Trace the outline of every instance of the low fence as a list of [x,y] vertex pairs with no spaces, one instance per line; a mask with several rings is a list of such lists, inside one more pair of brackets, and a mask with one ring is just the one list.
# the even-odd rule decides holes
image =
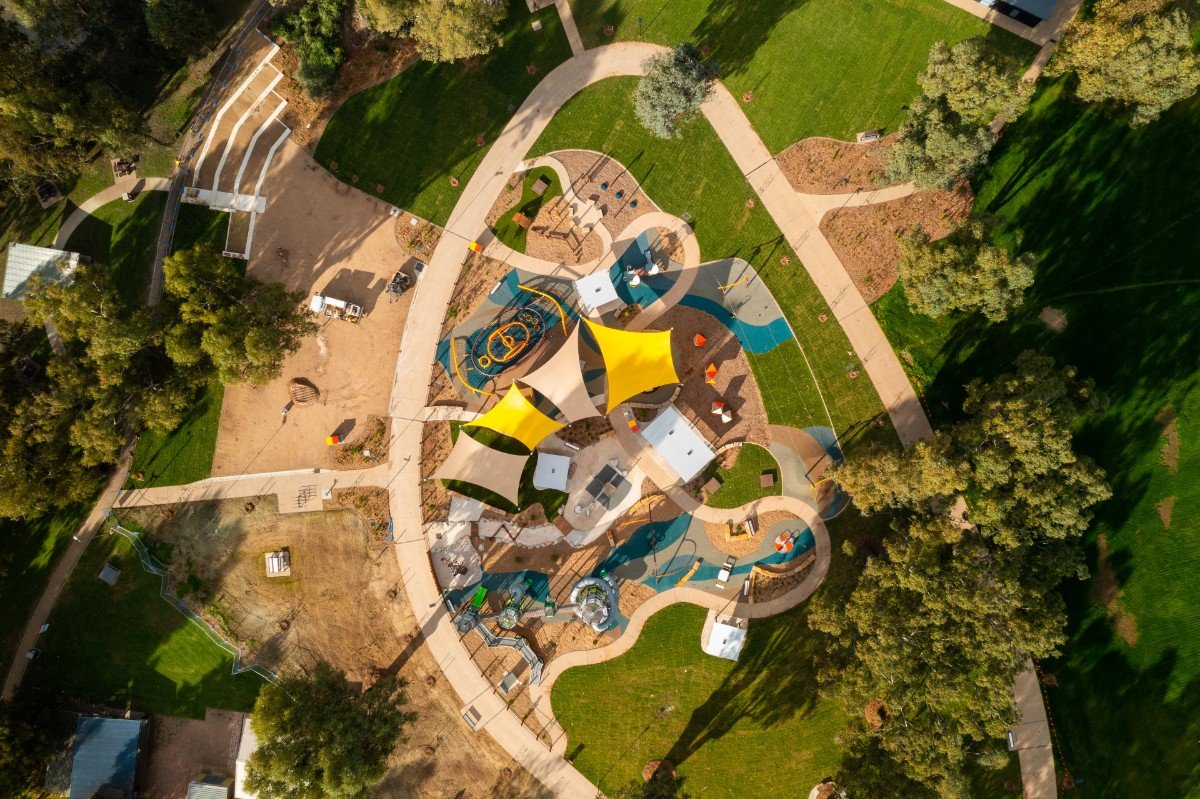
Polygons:
[[531,666],[529,681],[531,685],[540,685],[543,667],[543,662],[534,652],[526,640],[518,637],[498,636],[481,624],[476,624],[475,629],[489,647],[510,647],[516,649]]
[[164,565],[150,554],[138,532],[124,528],[119,522],[113,521],[113,531],[128,540],[138,554],[143,569],[149,573],[160,577],[160,597],[197,627],[214,643],[233,657],[232,673],[236,675],[246,672],[252,672],[274,684],[278,684],[278,676],[257,664],[242,667],[238,666],[242,656],[242,651],[221,637],[204,619],[170,591],[169,584],[169,576]]

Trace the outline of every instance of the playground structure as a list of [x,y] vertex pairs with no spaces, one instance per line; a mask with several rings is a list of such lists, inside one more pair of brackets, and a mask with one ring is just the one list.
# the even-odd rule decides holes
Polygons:
[[615,624],[618,605],[618,586],[615,578],[603,570],[598,577],[584,577],[576,583],[571,592],[570,604],[580,619],[597,632],[605,632]]
[[358,323],[362,317],[363,311],[361,306],[343,300],[316,294],[311,299],[309,307],[310,312],[353,323]]

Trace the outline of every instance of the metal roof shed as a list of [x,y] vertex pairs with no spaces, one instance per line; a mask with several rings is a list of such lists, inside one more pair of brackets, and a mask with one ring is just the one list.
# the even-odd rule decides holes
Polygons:
[[21,300],[28,290],[30,279],[36,275],[41,277],[43,281],[52,282],[68,281],[80,262],[80,254],[56,249],[16,243],[9,243],[2,290],[0,296],[7,299]]
[[571,459],[566,456],[539,451],[537,457],[533,479],[534,488],[567,491],[568,475]]
[[709,463],[715,458],[715,452],[703,437],[678,410],[674,405],[668,405],[655,419],[646,426],[642,434],[644,438],[663,458],[685,483],[693,479]]
[[73,747],[69,799],[93,799],[98,796],[133,799],[141,735],[147,720],[82,716],[78,718]]
[[601,270],[575,281],[575,287],[581,303],[589,313],[598,313],[615,303],[619,304],[621,300],[607,270]]

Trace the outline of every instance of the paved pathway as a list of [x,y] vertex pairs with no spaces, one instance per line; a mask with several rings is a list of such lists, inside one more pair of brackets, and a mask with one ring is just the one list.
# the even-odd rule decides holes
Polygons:
[[579,55],[584,52],[585,48],[577,28],[569,0],[556,0],[555,4],[559,15],[573,55]]
[[121,199],[126,192],[157,191],[170,191],[171,179],[160,177],[133,177],[120,179],[113,185],[97,193],[77,207],[63,223],[56,235],[53,246],[59,249],[64,249],[72,234],[85,219],[95,211],[111,202]]
[[[387,488],[391,470],[386,464],[360,470],[340,470],[310,469],[209,478],[189,484],[148,488],[141,488],[121,491],[113,504],[118,508],[125,508],[273,495],[279,496],[280,512],[292,510],[321,510],[321,493],[337,488],[370,487]],[[297,496],[306,496],[297,503]]]
[[0,699],[7,701],[12,699],[22,679],[29,661],[25,657],[26,652],[35,647],[42,626],[46,624],[62,590],[88,544],[99,530],[127,477],[132,450],[128,448],[121,454],[119,464],[102,491],[98,501],[75,534],[71,543],[55,565],[50,575],[47,585],[26,624],[21,640],[7,674]]

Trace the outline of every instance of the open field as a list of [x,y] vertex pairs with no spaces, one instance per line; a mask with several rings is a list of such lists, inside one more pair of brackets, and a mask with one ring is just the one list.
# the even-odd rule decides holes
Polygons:
[[[160,578],[143,571],[132,545],[116,534],[93,540],[72,575],[50,618],[50,629],[41,638],[42,655],[29,668],[21,690],[25,695],[39,697],[46,694],[69,700],[202,719],[206,707],[249,711],[263,680],[252,673],[232,675],[232,657],[210,640],[203,632],[159,597]],[[96,577],[106,562],[115,564],[123,572],[113,587],[105,584]]]
[[805,611],[799,608],[776,618],[752,622],[742,658],[737,663],[706,655],[699,646],[706,610],[689,605],[672,605],[651,617],[631,651],[607,663],[567,670],[556,682],[552,698],[556,716],[568,734],[567,759],[608,793],[636,778],[647,760],[665,758],[675,764],[684,780],[684,790],[691,795],[727,799],[774,799],[785,784],[790,795],[805,796],[812,786],[834,772],[839,756],[833,738],[846,721],[834,705],[818,697],[814,663],[819,640],[808,630]]
[[[418,62],[399,75],[349,98],[333,116],[316,149],[316,160],[347,182],[358,176],[358,186],[388,202],[442,226],[488,148],[535,85],[571,53],[554,7],[548,7],[531,16],[522,0],[509,0],[510,11],[503,26],[504,44],[482,58],[445,64]],[[531,21],[541,21],[542,31],[532,31]],[[462,182],[457,188],[449,183],[451,176]]]
[[[571,148],[586,148],[606,153],[627,167],[653,201],[666,212],[691,218],[704,262],[737,255],[752,264],[763,276],[799,338],[820,384],[819,392],[797,343],[788,341],[765,354],[749,356],[772,423],[802,427],[813,424],[829,424],[821,394],[828,400],[835,428],[841,431],[881,412],[880,401],[868,379],[850,379],[849,370],[856,365],[847,340],[836,322],[820,323],[818,316],[830,311],[802,265],[745,180],[707,120],[700,118],[688,125],[679,139],[659,140],[643,128],[634,115],[632,95],[637,82],[636,78],[616,78],[593,84],[571,99],[552,121],[533,148],[530,156]],[[745,205],[748,199],[757,199],[752,209]]]
[[[1027,62],[1037,50],[1031,43],[999,30],[941,0],[768,0],[759,3],[740,0],[571,0],[582,38],[588,47],[619,40],[648,41],[670,46],[687,40],[712,49],[711,58],[722,66],[721,78],[737,98],[750,91],[754,96],[743,108],[770,151],[776,154],[800,139],[820,135],[850,140],[856,132],[879,128],[894,132],[904,119],[904,107],[918,92],[916,77],[925,66],[930,45],[939,40],[954,42],[971,36],[986,36]],[[611,39],[603,34],[605,24],[616,27]]]
[[[167,434],[146,430],[139,435],[126,487],[153,487],[185,484],[205,479],[211,474],[222,404],[223,386],[215,381],[197,395],[179,427]],[[143,479],[135,478],[139,473],[144,475]]]
[[[1088,540],[1093,581],[1067,585],[1071,636],[1060,661],[1043,664],[1061,686],[1049,692],[1051,711],[1070,773],[1085,780],[1076,791],[1082,797],[1126,796],[1141,793],[1172,799],[1196,796],[1200,781],[1200,617],[1193,612],[1200,543],[1195,534],[1200,463],[1192,446],[1198,434],[1200,343],[1194,329],[1200,306],[1200,283],[1191,264],[1200,245],[1199,209],[1191,202],[1200,179],[1200,144],[1188,134],[1200,109],[1200,99],[1193,97],[1145,128],[1131,129],[1065,97],[1060,82],[1045,85],[1028,113],[1007,131],[977,189],[977,210],[1000,215],[1008,224],[1008,242],[1039,255],[1037,278],[1023,310],[1008,324],[987,327],[974,318],[956,318],[934,325],[900,312],[890,294],[881,321],[897,348],[912,353],[922,374],[929,375],[928,405],[937,417],[952,417],[967,379],[998,373],[1024,348],[1037,347],[1092,378],[1110,405],[1102,418],[1090,420],[1079,436],[1080,449],[1106,469],[1115,494],[1101,509]],[[1036,318],[1045,306],[1063,311],[1068,326],[1056,334]]]
[[144,304],[157,244],[157,237],[167,197],[166,192],[144,191],[131,204],[120,200],[106,204],[88,217],[71,235],[65,248],[91,257],[109,268],[116,287],[123,299],[132,306]]

